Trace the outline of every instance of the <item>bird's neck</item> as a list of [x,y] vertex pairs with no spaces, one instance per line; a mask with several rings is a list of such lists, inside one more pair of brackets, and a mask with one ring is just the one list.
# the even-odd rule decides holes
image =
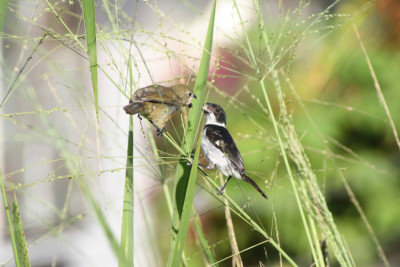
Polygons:
[[210,119],[206,119],[205,124],[206,125],[215,125],[220,126],[226,128],[226,123],[217,122],[216,120]]

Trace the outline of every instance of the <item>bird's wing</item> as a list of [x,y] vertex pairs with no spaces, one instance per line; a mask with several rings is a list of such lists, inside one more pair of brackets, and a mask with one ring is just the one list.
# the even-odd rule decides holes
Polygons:
[[237,169],[242,174],[245,170],[243,160],[232,137],[226,128],[221,126],[213,125],[206,125],[207,129],[206,131],[206,135],[210,141],[213,145],[224,153]]
[[151,102],[154,103],[161,103],[169,105],[176,105],[178,102],[178,97],[174,90],[172,88],[158,85],[159,86],[153,85],[152,85],[137,90],[134,94],[132,98],[133,101]]

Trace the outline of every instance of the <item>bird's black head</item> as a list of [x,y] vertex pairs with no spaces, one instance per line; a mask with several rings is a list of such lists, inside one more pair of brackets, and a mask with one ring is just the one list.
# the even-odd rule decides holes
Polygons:
[[226,126],[226,116],[225,112],[222,107],[216,104],[212,103],[206,103],[203,108],[203,111],[205,115],[206,120],[206,124],[214,124],[224,126]]

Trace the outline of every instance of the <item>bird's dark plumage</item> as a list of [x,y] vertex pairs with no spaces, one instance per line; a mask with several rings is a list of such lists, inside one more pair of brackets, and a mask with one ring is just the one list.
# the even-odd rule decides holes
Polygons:
[[206,129],[206,135],[209,139],[212,144],[224,153],[227,157],[233,164],[236,168],[239,173],[244,173],[245,171],[243,160],[239,151],[232,137],[226,128],[221,126],[209,124],[211,125],[205,125]]
[[208,103],[202,108],[205,115],[206,121],[205,125],[203,129],[201,144],[202,151],[209,162],[207,169],[212,169],[216,166],[224,175],[228,177],[226,181],[219,189],[217,195],[221,195],[226,185],[232,177],[243,180],[251,184],[266,200],[268,198],[255,182],[245,173],[245,169],[242,157],[232,137],[226,127],[226,115],[223,109],[218,104]]

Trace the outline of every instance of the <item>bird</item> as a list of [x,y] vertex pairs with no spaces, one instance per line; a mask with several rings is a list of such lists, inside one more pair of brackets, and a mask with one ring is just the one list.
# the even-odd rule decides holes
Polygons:
[[249,183],[266,199],[269,199],[260,188],[246,173],[242,157],[231,135],[226,127],[226,114],[222,107],[213,103],[206,103],[202,109],[205,116],[205,124],[202,133],[201,148],[205,157],[209,163],[208,166],[200,165],[202,167],[211,170],[217,167],[224,175],[228,177],[225,183],[218,189],[217,194],[221,195],[232,176]]
[[174,113],[179,110],[184,106],[193,107],[191,102],[193,98],[197,99],[197,96],[185,85],[181,84],[177,84],[170,87],[159,85],[152,85],[136,90],[129,101],[129,104],[123,107],[126,113],[131,115],[138,114],[139,118],[143,117],[149,120],[152,125],[157,129],[157,135],[160,136],[166,131],[165,126],[168,120],[170,120]]

